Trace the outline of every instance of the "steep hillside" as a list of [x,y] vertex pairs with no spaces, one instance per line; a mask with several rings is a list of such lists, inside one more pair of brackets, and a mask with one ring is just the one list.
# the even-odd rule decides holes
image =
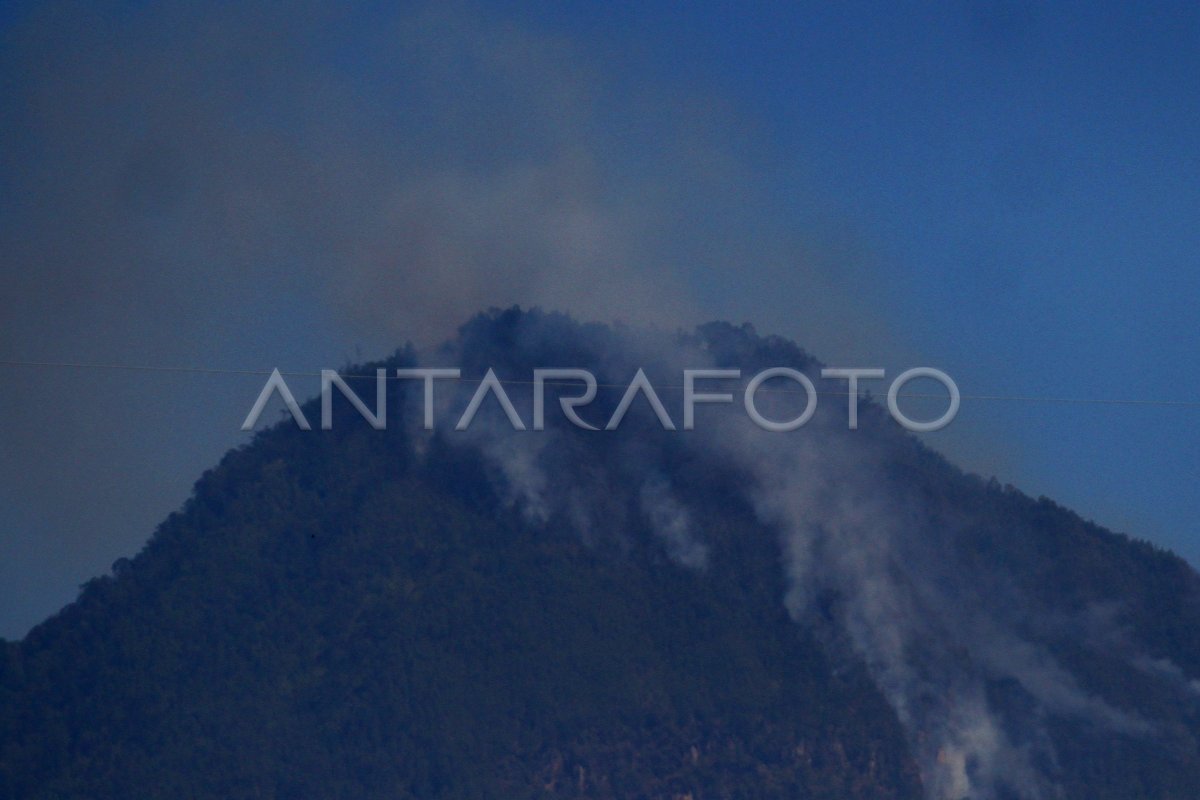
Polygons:
[[[0,667],[0,796],[15,798],[825,798],[1194,797],[1200,794],[1200,581],[1181,559],[1092,525],[1052,503],[960,472],[899,429],[875,403],[864,403],[860,430],[846,431],[844,400],[823,405],[809,426],[784,435],[749,430],[730,408],[705,407],[696,431],[664,431],[641,399],[618,431],[582,431],[547,411],[548,431],[513,431],[490,397],[470,431],[452,430],[476,383],[447,387],[437,430],[423,431],[417,382],[391,381],[386,431],[374,430],[339,396],[332,430],[301,431],[287,419],[227,456],[198,482],[191,500],[162,524],[144,550],[86,586],[77,602],[4,649]],[[594,370],[602,387],[590,420],[602,423],[638,365],[661,378],[663,403],[678,420],[681,368],[789,366],[812,372],[820,365],[789,343],[719,323],[679,337],[577,324],[557,315],[512,310],[479,316],[440,352],[412,352],[345,372],[370,376],[378,366],[451,365],[526,381],[533,367],[572,365]],[[529,386],[514,383],[512,401],[529,421]],[[372,380],[351,379],[361,397],[374,398]],[[319,421],[320,403],[309,402],[304,414]]]

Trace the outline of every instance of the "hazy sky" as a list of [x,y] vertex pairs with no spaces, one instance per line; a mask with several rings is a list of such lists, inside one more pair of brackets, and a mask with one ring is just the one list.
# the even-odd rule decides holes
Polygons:
[[[690,4],[686,11],[569,3],[534,12],[509,4],[221,6],[164,4],[4,5],[0,18],[0,360],[311,370],[384,355],[407,340],[436,341],[477,309],[520,302],[668,327],[722,317],[794,338],[828,363],[847,366],[938,366],[955,376],[964,394],[1198,400],[1200,272],[1200,9],[1192,5],[981,3],[930,4],[790,4],[752,15],[739,5]],[[226,448],[245,440],[238,427],[262,383],[257,377],[0,366],[0,509],[0,636],[16,637],[72,598],[78,585],[137,548]],[[1097,521],[1199,558],[1200,408],[967,400],[954,426],[930,440],[967,467],[1063,502]]]

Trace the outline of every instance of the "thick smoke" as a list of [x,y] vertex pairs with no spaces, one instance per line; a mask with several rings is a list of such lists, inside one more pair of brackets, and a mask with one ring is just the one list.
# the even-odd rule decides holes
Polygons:
[[[795,217],[811,189],[782,176],[754,119],[711,86],[658,77],[617,44],[466,3],[72,4],[51,2],[12,12],[0,33],[0,242],[5,289],[0,295],[0,338],[4,360],[308,371],[382,355],[406,341],[435,344],[479,309],[516,303],[565,309],[585,319],[670,326],[731,315],[777,326],[828,352],[860,352],[868,341],[881,362],[903,349],[871,296],[871,266],[841,227]],[[0,500],[10,510],[11,532],[0,540],[0,575],[14,598],[0,608],[0,633],[13,637],[70,600],[79,584],[138,548],[159,519],[186,497],[191,479],[238,441],[237,427],[261,382],[256,376],[7,367],[14,389],[0,397],[0,415],[10,423],[0,463]]]
[[875,444],[860,446],[848,436],[823,436],[814,430],[811,442],[776,444],[758,435],[743,456],[754,461],[758,484],[753,493],[761,517],[779,529],[790,590],[786,604],[798,621],[812,616],[821,597],[834,594],[838,621],[851,648],[862,657],[910,735],[930,798],[937,800],[1001,797],[1001,788],[1029,798],[1054,797],[1052,780],[1035,765],[1053,762],[1053,747],[1036,718],[1022,719],[1014,732],[987,699],[987,682],[1011,679],[1036,701],[1040,713],[1078,717],[1115,733],[1147,733],[1148,726],[1084,692],[1041,644],[1024,637],[1017,618],[1035,606],[1004,588],[1001,581],[954,562],[956,533],[887,475],[886,452],[874,452]]
[[[748,191],[723,143],[731,126],[706,111],[664,101],[666,88],[605,77],[605,65],[570,38],[460,4],[168,4],[46,4],[7,14],[0,47],[0,244],[5,291],[0,292],[0,336],[5,360],[306,371],[386,353],[406,340],[436,343],[471,313],[493,305],[543,303],[591,318],[669,324],[693,318],[693,302],[675,266],[698,263],[686,230],[729,218]],[[138,548],[158,520],[186,496],[191,479],[237,441],[237,426],[261,381],[245,376],[6,367],[12,389],[0,399],[0,413],[8,424],[0,466],[0,497],[13,524],[0,543],[0,578],[13,590],[0,611],[0,633],[13,637],[72,598],[79,584]]]
[[[614,531],[643,528],[659,541],[670,559],[690,569],[704,570],[709,549],[697,537],[695,520],[671,484],[671,452],[636,436],[612,436],[601,430],[639,366],[666,369],[660,334],[647,340],[630,331],[590,326],[594,339],[579,335],[580,329],[563,316],[508,312],[499,319],[517,322],[501,349],[491,340],[492,320],[479,318],[465,328],[459,340],[423,359],[427,368],[462,363],[465,375],[476,377],[494,366],[517,413],[527,428],[532,428],[532,390],[529,371],[530,363],[563,363],[560,359],[577,358],[597,369],[599,398],[593,407],[582,410],[584,420],[599,430],[568,429],[556,421],[542,431],[515,431],[495,396],[488,395],[467,431],[450,431],[477,388],[477,381],[469,379],[445,392],[437,410],[442,429],[432,434],[457,444],[478,448],[490,465],[500,501],[534,525],[563,525],[591,544],[612,538]],[[547,419],[560,420],[557,396],[580,394],[583,385],[563,382],[545,387]],[[624,423],[626,430],[645,429],[657,425],[644,398],[637,397]],[[573,339],[580,345],[568,356],[561,348]]]
[[[405,338],[434,342],[477,308],[519,302],[568,308],[582,317],[673,324],[695,317],[674,265],[694,262],[690,284],[726,287],[728,265],[754,265],[762,284],[793,289],[795,309],[816,331],[852,329],[844,304],[802,268],[783,227],[766,220],[726,143],[736,128],[707,110],[663,101],[670,89],[631,91],[638,75],[610,87],[567,40],[457,8],[415,7],[349,27],[341,5],[304,4],[272,13],[256,7],[157,5],[96,11],[52,4],[16,24],[2,50],[0,181],[6,190],[0,229],[7,292],[0,296],[0,334],[10,359],[269,367],[296,358],[326,366],[358,343],[384,350]],[[964,562],[956,544],[973,522],[968,509],[940,510],[895,473],[907,444],[850,435],[831,404],[796,435],[768,435],[713,415],[709,423],[664,443],[640,404],[617,437],[562,429],[514,436],[490,402],[468,438],[434,432],[482,451],[503,501],[533,523],[566,528],[599,546],[643,529],[684,569],[713,567],[701,521],[676,478],[680,461],[710,459],[738,467],[749,479],[743,490],[762,524],[777,536],[790,591],[782,601],[800,625],[831,618],[829,644],[864,662],[908,729],[933,799],[998,796],[1005,786],[1028,797],[1054,797],[1054,750],[1043,718],[1058,715],[1129,735],[1152,735],[1148,725],[1086,691],[1023,622],[1041,610],[1021,590]],[[146,382],[37,373],[0,401],[9,428],[2,480],[22,540],[58,565],[64,553],[87,553],[60,581],[64,602],[73,586],[137,545],[228,441],[260,382],[256,377],[227,389]],[[605,383],[623,384],[640,365],[665,383],[678,383],[679,369],[727,362],[732,354],[704,343],[558,324],[552,329],[531,325],[499,350],[475,352],[490,330],[424,360],[433,365],[493,366],[526,379],[531,365],[591,364]],[[997,711],[992,686],[1009,681],[1034,702],[1017,723]],[[1119,653],[1139,670],[1183,683],[1179,668],[1125,644]],[[1095,641],[1123,642],[1109,625],[1095,624]],[[207,438],[177,433],[181,416],[190,430],[223,432]],[[34,591],[4,575],[16,596]],[[513,397],[528,422],[527,392]]]
[[[1093,606],[1074,613],[1049,608],[1007,574],[971,557],[972,530],[987,521],[978,510],[931,496],[918,470],[921,457],[936,459],[895,426],[874,402],[862,402],[860,431],[847,431],[846,396],[822,396],[815,417],[802,429],[788,434],[764,432],[748,422],[735,392],[735,407],[700,406],[696,430],[665,432],[642,401],[617,432],[583,431],[564,424],[551,399],[547,419],[560,419],[544,432],[514,432],[496,403],[467,434],[439,433],[446,441],[479,449],[492,471],[502,500],[532,524],[567,529],[595,544],[629,545],[626,531],[647,530],[666,556],[687,569],[715,568],[694,498],[679,481],[679,463],[702,464],[701,471],[733,470],[742,477],[737,487],[766,534],[776,536],[789,592],[780,600],[798,624],[815,627],[835,656],[865,665],[907,730],[930,800],[1060,797],[1054,727],[1056,720],[1105,736],[1152,738],[1161,734],[1153,723],[1119,707],[1085,686],[1054,653],[1054,638],[1069,630],[1087,646],[1158,678],[1187,703],[1195,691],[1175,665],[1147,657],[1120,628],[1111,609]],[[695,336],[671,336],[577,326],[556,315],[504,313],[469,324],[459,342],[434,358],[462,358],[479,373],[489,359],[509,378],[512,400],[529,420],[528,369],[569,359],[596,371],[601,383],[627,383],[638,366],[646,366],[678,425],[681,405],[678,389],[682,368],[741,367],[745,377],[766,366],[790,366],[807,371],[820,386],[818,364],[791,345],[729,328],[708,329]],[[757,403],[767,417],[788,419],[803,407],[803,398],[767,384]],[[615,387],[582,415],[599,428],[623,391]],[[470,380],[456,401],[460,412],[476,383]]]

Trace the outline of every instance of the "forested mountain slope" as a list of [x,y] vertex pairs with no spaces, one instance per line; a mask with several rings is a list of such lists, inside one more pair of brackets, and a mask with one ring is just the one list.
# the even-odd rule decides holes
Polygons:
[[[860,430],[847,431],[843,401],[824,405],[806,428],[783,435],[744,430],[733,408],[704,408],[708,429],[664,431],[640,399],[617,431],[583,431],[563,423],[550,400],[547,431],[513,431],[490,397],[470,432],[452,428],[476,383],[444,388],[449,411],[431,433],[421,427],[419,381],[388,381],[388,428],[374,431],[339,395],[332,430],[300,431],[288,418],[228,455],[198,481],[192,499],[162,524],[142,552],[86,585],[77,601],[18,641],[4,643],[0,667],[0,796],[14,798],[919,798],[1190,798],[1200,795],[1200,581],[1182,559],[1085,522],[1070,511],[959,471],[896,426],[876,404],[864,402]],[[603,388],[590,419],[599,426],[638,365],[674,384],[682,367],[793,367],[811,373],[820,365],[790,343],[717,322],[679,337],[576,323],[563,316],[514,310],[479,315],[439,352],[400,351],[386,362],[343,370],[360,376],[417,363],[527,379],[534,367],[572,365],[594,370]],[[528,386],[516,384],[513,402],[529,421]],[[369,403],[374,378],[349,382]],[[678,423],[679,396],[661,393]],[[310,401],[304,414],[319,421],[320,402]]]

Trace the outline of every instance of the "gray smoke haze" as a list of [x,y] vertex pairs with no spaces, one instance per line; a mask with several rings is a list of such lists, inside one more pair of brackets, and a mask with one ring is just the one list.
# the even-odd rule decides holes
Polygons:
[[[704,317],[761,313],[760,292],[730,292],[749,265],[769,296],[807,287],[775,312],[777,320],[802,320],[814,340],[862,343],[858,334],[877,325],[869,312],[846,334],[846,299],[831,288],[828,270],[841,267],[821,243],[795,234],[793,221],[765,216],[754,170],[739,155],[746,137],[736,113],[701,87],[652,84],[621,65],[625,58],[464,5],[410,4],[385,9],[337,4],[88,6],[54,3],[21,13],[0,35],[0,264],[0,360],[310,371],[390,351],[404,342],[436,343],[479,309],[516,303],[567,309],[583,318],[672,326]],[[185,498],[191,481],[240,438],[236,428],[262,381],[248,377],[7,367],[0,493],[9,527],[0,543],[0,582],[11,588],[0,631],[12,637],[72,598],[76,586],[138,548],[158,521]],[[696,291],[722,297],[723,309],[694,296]]]
[[[185,7],[139,12],[119,25],[81,10],[41,13],[13,36],[6,73],[27,76],[6,92],[7,179],[24,191],[5,228],[5,251],[12,278],[4,320],[6,340],[15,345],[51,347],[27,326],[34,313],[73,321],[71,344],[86,324],[123,343],[139,334],[169,334],[171,341],[145,342],[139,355],[169,353],[208,329],[223,303],[291,294],[318,298],[387,346],[405,338],[435,341],[480,307],[520,302],[575,307],[585,316],[672,319],[670,274],[643,270],[650,233],[672,209],[657,199],[667,188],[666,175],[694,168],[674,149],[675,161],[647,174],[621,176],[597,163],[608,143],[591,131],[599,89],[554,42],[456,11],[419,10],[381,21],[360,52],[342,54],[315,47],[316,34],[340,22],[339,9],[306,6],[298,13],[273,15],[254,10],[206,12]],[[378,63],[338,65],[349,57]]]
[[817,436],[814,443],[790,443],[786,448],[757,436],[743,457],[755,464],[759,484],[754,494],[760,515],[780,530],[786,571],[792,587],[785,604],[797,620],[812,616],[820,592],[836,592],[848,642],[863,659],[908,731],[931,799],[1002,798],[1001,787],[1028,798],[1055,797],[1053,783],[1035,767],[1039,757],[1053,760],[1053,750],[1045,730],[1026,727],[1019,732],[1025,741],[1016,742],[987,698],[987,680],[1014,679],[1046,713],[1079,717],[1113,732],[1148,733],[1150,727],[1084,692],[1043,646],[1025,637],[1018,620],[1036,607],[1027,599],[1004,589],[1002,578],[979,573],[954,560],[956,535],[913,494],[901,493],[887,476],[887,453],[846,441],[848,436]]
[[[5,32],[0,52],[0,359],[311,370],[346,360],[360,347],[377,356],[409,340],[435,344],[478,309],[516,303],[566,309],[580,317],[672,327],[715,315],[787,324],[814,350],[876,367],[895,352],[870,296],[869,276],[849,237],[806,230],[771,215],[741,151],[746,120],[702,87],[651,85],[618,64],[626,54],[589,52],[573,41],[459,4],[402,5],[390,10],[329,4],[191,6],[167,2],[136,8],[53,4],[31,11]],[[697,456],[718,452],[754,477],[751,499],[762,522],[776,531],[791,592],[780,600],[799,621],[832,592],[847,648],[865,662],[909,731],[934,800],[995,796],[1002,781],[1030,797],[1054,797],[1053,783],[1038,764],[1054,759],[1047,733],[1033,725],[1018,739],[987,701],[987,680],[1013,679],[1040,709],[1132,735],[1154,735],[1144,722],[1087,693],[1024,624],[1040,608],[1017,589],[946,554],[972,517],[936,511],[893,479],[890,449],[842,434],[843,409],[827,403],[800,440],[714,424],[679,440]],[[0,632],[13,637],[72,597],[75,586],[139,547],[158,520],[185,498],[189,484],[229,446],[262,378],[28,369],[13,373],[0,400],[4,431],[0,489],[7,528],[0,540],[0,581],[8,592]],[[558,432],[517,440],[504,434],[503,419],[484,415],[470,440],[485,452],[506,500],[536,522],[564,518],[589,542],[627,524],[647,526],[677,563],[703,571],[711,557],[698,520],[652,445],[624,440],[610,470],[580,462],[564,472]],[[1065,620],[1137,668],[1195,692],[1176,665],[1140,652],[1100,610],[1085,620]],[[607,367],[624,381],[635,364],[707,366],[712,354],[636,335]],[[608,491],[619,481],[640,486],[629,498]]]
[[[2,184],[0,342],[4,359],[243,368],[328,366],[358,347],[383,354],[406,340],[436,343],[481,307],[540,304],[593,318],[671,327],[710,315],[761,316],[763,293],[733,293],[747,264],[766,294],[790,297],[782,313],[802,320],[811,346],[855,355],[888,340],[871,313],[831,284],[830,273],[853,263],[824,234],[807,239],[770,217],[739,154],[740,120],[701,88],[645,85],[634,73],[605,78],[597,57],[567,40],[457,6],[408,6],[353,19],[342,5],[197,7],[170,3],[135,9],[53,5],[35,10],[6,32],[0,60],[0,180]],[[829,417],[800,446],[719,429],[685,440],[700,453],[719,448],[756,477],[754,500],[763,521],[777,529],[792,593],[780,601],[802,619],[821,590],[839,591],[848,645],[866,662],[911,733],[934,798],[989,794],[1000,777],[1041,792],[1033,757],[1045,741],[1013,741],[989,710],[978,670],[1015,678],[1049,712],[1077,715],[1115,729],[1140,731],[1143,725],[1081,691],[1069,674],[1007,619],[996,618],[975,579],[936,565],[935,545],[918,535],[940,524],[883,480],[885,453],[845,451]],[[7,427],[0,473],[7,524],[0,577],[12,599],[4,614],[4,632],[13,636],[72,596],[72,587],[138,547],[156,521],[185,497],[189,482],[229,446],[261,379],[28,369],[16,374],[0,401]],[[584,464],[585,479],[564,482],[555,434],[515,441],[493,422],[474,437],[500,477],[506,498],[534,520],[565,519],[588,541],[628,524],[647,526],[679,564],[702,571],[710,559],[698,522],[651,446],[624,442],[616,476]],[[707,354],[627,341],[612,370],[652,361],[705,366]],[[627,499],[608,489],[618,478],[642,487]],[[719,307],[691,295],[695,286],[730,299]],[[1171,665],[1139,656],[1143,669],[1173,676]],[[974,660],[970,670],[951,656],[964,648]]]
[[[659,540],[672,561],[701,572],[707,564],[708,548],[697,537],[695,520],[674,489],[669,471],[655,445],[627,437],[581,439],[572,431],[551,423],[545,430],[518,436],[496,397],[488,395],[466,431],[440,432],[458,445],[478,448],[490,466],[502,501],[536,526],[562,520],[581,539],[594,545],[631,526],[643,525]],[[579,357],[598,363],[609,378],[600,380],[597,392],[603,407],[610,413],[624,392],[617,375],[628,381],[642,364],[664,365],[675,350],[663,348],[670,336],[659,332],[647,336],[643,328],[607,330],[603,341],[590,342],[583,335]],[[530,354],[551,352],[566,339],[578,335],[574,325],[554,316],[557,326],[523,325],[497,356],[504,393],[527,428],[532,428],[532,390],[527,377],[515,377]],[[475,381],[465,380],[462,384],[445,386],[435,395],[436,417],[445,430],[454,426],[478,388]],[[462,363],[470,371],[482,371],[481,354],[472,348],[480,342],[459,339],[419,358],[427,368]],[[559,417],[558,396],[580,394],[583,384],[564,381],[545,387],[547,420]],[[583,416],[596,430],[583,433],[601,436],[606,420],[592,407]],[[591,458],[590,448],[609,444],[617,450],[606,459]],[[410,396],[409,418],[421,417],[420,397]],[[631,418],[647,402],[639,396],[629,410]],[[417,450],[424,451],[431,433],[418,436]],[[617,487],[631,483],[638,489],[628,497]]]
[[[760,517],[778,530],[790,591],[785,605],[796,620],[812,619],[822,595],[834,594],[847,643],[863,660],[907,729],[930,799],[987,798],[1053,798],[1061,795],[1053,774],[1055,754],[1047,719],[1072,719],[1113,735],[1153,736],[1155,727],[1081,687],[1075,676],[1054,657],[1033,621],[1045,615],[1039,602],[1011,583],[1011,576],[993,572],[963,556],[967,533],[976,522],[968,508],[948,514],[895,474],[895,443],[845,435],[844,419],[834,414],[823,429],[787,443],[753,431],[743,437],[724,436],[712,446],[730,445],[758,479],[753,494]],[[989,686],[1009,681],[1032,701],[1037,713],[1016,722],[1008,720],[989,695]],[[1179,674],[1163,675],[1179,691],[1188,685]],[[1145,657],[1127,648],[1123,657],[1137,667]],[[1092,620],[1111,637],[1115,628]],[[1074,617],[1068,625],[1078,631],[1083,621]],[[1097,652],[1111,652],[1111,647],[1097,644]],[[1031,535],[1015,529],[1012,536]]]
[[[1153,676],[1177,702],[1196,704],[1196,685],[1171,661],[1151,657],[1122,626],[1119,607],[1093,603],[1075,611],[1049,606],[1011,573],[973,552],[976,529],[997,523],[978,508],[930,495],[911,456],[916,443],[890,422],[878,404],[862,402],[863,430],[847,431],[845,397],[822,397],[815,417],[799,431],[787,435],[760,430],[738,409],[699,406],[697,430],[663,432],[642,398],[631,410],[632,432],[581,431],[567,426],[552,399],[546,417],[561,420],[543,432],[514,432],[493,397],[488,399],[469,432],[450,431],[477,384],[470,380],[439,409],[444,441],[481,452],[503,503],[550,530],[568,529],[594,545],[628,546],[628,530],[645,529],[658,541],[665,555],[687,569],[708,570],[714,557],[705,538],[704,513],[692,507],[673,463],[693,462],[705,470],[734,469],[746,479],[739,489],[765,532],[775,535],[788,590],[779,600],[798,624],[819,628],[830,651],[866,667],[906,730],[930,800],[1060,797],[1054,727],[1064,721],[1103,736],[1152,740],[1175,735],[1121,706],[1124,696],[1105,697],[1089,687],[1056,655],[1055,642],[1078,641],[1092,654]],[[428,365],[497,359],[510,378],[524,367],[572,351],[606,380],[629,380],[640,365],[657,378],[665,404],[679,425],[681,399],[677,390],[682,368],[730,367],[730,357],[762,359],[753,349],[715,351],[705,338],[605,329],[601,332],[533,314],[515,323],[503,315],[481,325],[503,342],[502,352],[487,352],[488,337],[475,332],[426,359]],[[804,400],[785,392],[759,394],[759,410],[772,419],[792,418]],[[771,365],[801,367],[820,386],[819,371],[810,358],[771,339],[751,340],[787,359]],[[582,414],[599,428],[624,391],[615,389]],[[509,394],[522,420],[530,420],[530,387],[516,382]],[[1014,527],[1009,536],[1036,538],[1035,532]]]

